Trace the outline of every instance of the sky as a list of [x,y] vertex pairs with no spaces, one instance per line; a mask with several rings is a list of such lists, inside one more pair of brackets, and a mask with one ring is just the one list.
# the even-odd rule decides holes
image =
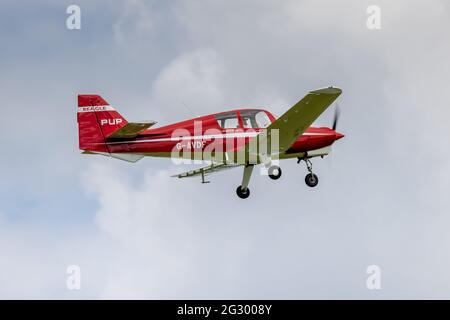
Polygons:
[[[388,0],[186,1],[85,1],[5,1],[0,3],[0,85],[1,109],[0,142],[3,155],[0,160],[0,298],[51,299],[231,299],[450,299],[450,199],[450,145],[450,90],[445,89],[450,79],[450,4],[445,0]],[[130,120],[155,120],[162,125],[196,116],[242,107],[264,108],[279,116],[308,92],[331,84],[344,90],[338,101],[341,111],[338,130],[347,136],[336,143],[330,156],[312,161],[320,182],[317,188],[308,188],[303,181],[307,169],[293,160],[282,161],[283,177],[276,182],[256,173],[250,183],[252,196],[244,202],[234,194],[243,176],[240,168],[209,176],[212,183],[203,186],[198,179],[178,179],[169,177],[192,167],[176,165],[169,159],[145,158],[133,164],[106,157],[82,155],[78,147],[76,96],[81,93],[98,93]],[[81,7],[81,30],[66,29],[67,7],[73,3]],[[381,11],[381,29],[367,29],[367,6],[378,5]],[[375,264],[381,271],[381,289],[367,289],[367,267]],[[80,290],[69,290],[67,267],[80,266]],[[316,125],[331,126],[333,114],[332,107],[317,120]]]

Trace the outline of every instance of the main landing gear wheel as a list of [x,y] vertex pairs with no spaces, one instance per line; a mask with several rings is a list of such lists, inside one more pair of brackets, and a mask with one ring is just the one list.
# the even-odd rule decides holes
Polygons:
[[315,173],[310,173],[305,176],[305,182],[309,187],[313,187],[317,186],[318,182],[319,182],[318,179],[317,175],[313,174]]
[[272,180],[276,180],[280,178],[282,174],[282,171],[280,167],[273,165],[268,170],[268,174],[269,176]]
[[238,189],[237,187],[236,192],[239,198],[244,199],[248,198],[250,195],[250,189],[247,187],[244,192],[242,189],[242,186],[238,186]]

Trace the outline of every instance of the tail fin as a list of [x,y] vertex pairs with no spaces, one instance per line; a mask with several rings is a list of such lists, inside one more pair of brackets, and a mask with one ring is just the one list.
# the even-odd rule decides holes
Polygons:
[[105,143],[105,138],[124,126],[128,123],[122,116],[99,95],[78,95],[78,115],[77,115],[79,131],[79,148],[86,151],[109,152],[107,145]]

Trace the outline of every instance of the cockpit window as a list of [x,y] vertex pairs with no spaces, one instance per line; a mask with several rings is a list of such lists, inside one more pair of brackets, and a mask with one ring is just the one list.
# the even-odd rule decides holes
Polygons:
[[245,128],[267,128],[271,123],[270,119],[265,111],[259,110],[248,110],[246,111],[241,111],[241,116],[243,121],[244,127]]
[[239,127],[239,123],[238,119],[237,114],[236,112],[228,112],[226,113],[219,114],[214,116],[218,122],[219,126],[225,129],[233,128],[235,129]]

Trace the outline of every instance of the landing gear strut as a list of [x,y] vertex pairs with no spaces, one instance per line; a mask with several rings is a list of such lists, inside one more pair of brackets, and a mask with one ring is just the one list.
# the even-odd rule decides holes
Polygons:
[[298,160],[298,164],[301,160],[304,160],[306,164],[307,168],[307,169],[309,172],[305,177],[305,183],[310,187],[316,187],[319,181],[317,175],[314,174],[312,170],[312,164],[309,158],[299,158]]

